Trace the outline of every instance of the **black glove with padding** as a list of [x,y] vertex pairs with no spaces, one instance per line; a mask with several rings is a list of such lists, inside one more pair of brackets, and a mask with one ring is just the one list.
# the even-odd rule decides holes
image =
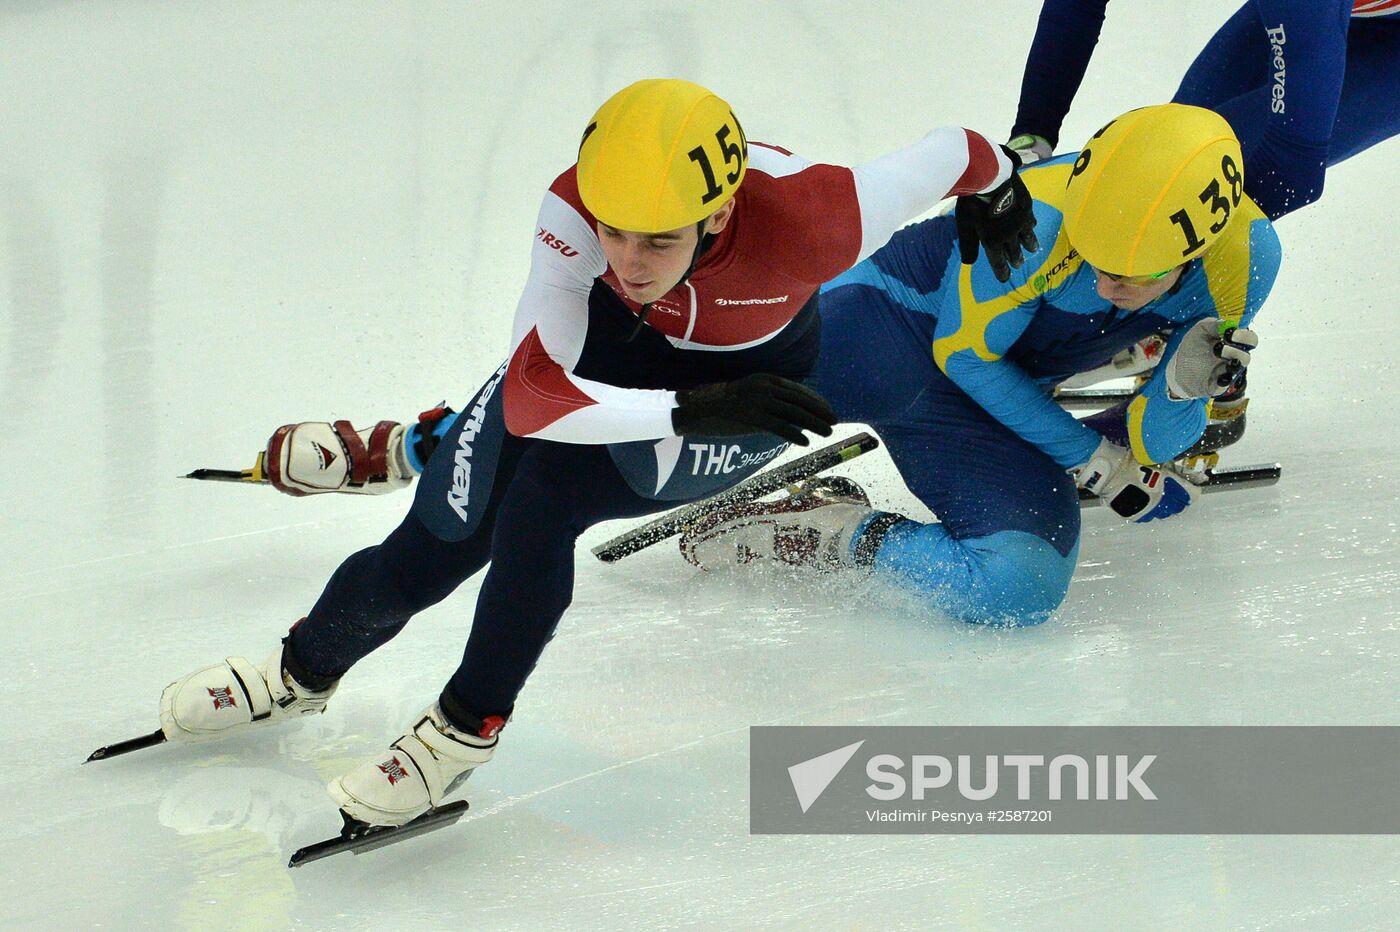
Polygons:
[[1016,171],[1022,163],[1016,151],[1002,145],[1003,151],[1013,163],[1013,172],[1006,182],[986,194],[961,196],[957,198],[955,212],[961,262],[969,266],[976,261],[980,245],[997,280],[1003,282],[1009,280],[1011,267],[1020,268],[1024,261],[1022,249],[1030,253],[1038,251],[1039,244],[1034,232],[1035,220],[1031,195]]
[[800,383],[767,373],[755,373],[733,381],[709,384],[676,393],[678,406],[672,410],[673,429],[680,435],[732,436],[768,432],[799,446],[806,446],[810,443],[802,431],[810,431],[823,437],[830,436],[837,418],[829,403],[817,392]]

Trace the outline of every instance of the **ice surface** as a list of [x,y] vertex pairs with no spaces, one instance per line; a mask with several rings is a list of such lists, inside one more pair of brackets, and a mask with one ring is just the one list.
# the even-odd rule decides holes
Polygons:
[[[202,749],[163,749],[80,767],[94,746],[152,730],[161,686],[230,652],[263,658],[347,553],[379,540],[402,516],[408,497],[307,499],[174,478],[196,466],[242,467],[278,423],[314,417],[406,418],[445,397],[460,404],[503,356],[542,190],[572,158],[585,117],[611,91],[640,76],[680,73],[728,95],[750,134],[819,159],[851,163],[900,145],[944,122],[1007,131],[1037,10],[1035,3],[390,3],[93,4],[13,0],[1,7],[0,420],[6,427],[0,598],[4,664],[0,927],[434,928],[1051,927],[1381,928],[1400,916],[1400,841],[1381,837],[749,837],[746,727],[771,723],[1396,724],[1400,665],[1397,302],[1393,252],[1398,143],[1384,144],[1330,173],[1325,200],[1281,224],[1287,262],[1259,325],[1249,433],[1226,462],[1283,461],[1281,486],[1208,499],[1188,517],[1146,530],[1089,514],[1077,581],[1057,619],[1016,634],[971,630],[881,595],[777,580],[701,579],[664,546],[608,568],[581,554],[577,599],[525,693],[498,760],[471,781],[472,813],[454,828],[370,855],[285,870],[289,851],[338,828],[322,782],[393,737],[437,691],[465,643],[475,581],[354,670],[322,720]],[[1225,8],[1197,0],[1115,8],[1064,136],[1070,146],[1121,109],[1164,99]],[[850,470],[886,503],[917,510],[882,453]]]

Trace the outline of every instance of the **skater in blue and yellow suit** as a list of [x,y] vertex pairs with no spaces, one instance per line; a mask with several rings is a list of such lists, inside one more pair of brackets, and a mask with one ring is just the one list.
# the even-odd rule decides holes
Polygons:
[[[882,438],[907,485],[940,520],[927,524],[868,507],[862,495],[822,491],[733,510],[691,531],[681,545],[688,559],[704,568],[766,559],[837,566],[867,565],[887,579],[925,595],[933,606],[967,622],[1032,625],[1049,618],[1067,594],[1081,533],[1077,484],[1097,493],[1127,520],[1145,522],[1174,515],[1192,503],[1195,487],[1170,469],[1158,468],[1191,447],[1206,427],[1208,404],[1242,374],[1255,340],[1249,325],[1273,286],[1281,251],[1271,223],[1244,192],[1239,144],[1227,123],[1212,111],[1172,104],[1131,111],[1108,124],[1080,151],[1025,168],[1021,176],[1034,197],[1040,248],[1003,284],[984,259],[960,266],[955,219],[943,216],[906,228],[870,258],[825,286],[821,294],[822,340],[815,384],[844,421],[869,423]],[[1171,333],[1156,370],[1121,416],[1095,423],[1079,421],[1051,400],[1057,382],[1097,366],[1151,333]]]

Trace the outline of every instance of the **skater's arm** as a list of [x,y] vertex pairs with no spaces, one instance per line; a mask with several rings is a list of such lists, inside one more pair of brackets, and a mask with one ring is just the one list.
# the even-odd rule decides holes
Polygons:
[[1016,119],[1010,134],[1012,138],[1028,134],[1039,136],[1049,143],[1051,150],[1058,144],[1061,127],[1084,76],[1100,34],[1108,0],[1044,0],[1025,68]]
[[[1012,162],[1001,149],[979,133],[961,127],[951,126],[933,130],[915,143],[852,168],[861,221],[861,240],[857,261],[864,259],[883,246],[898,229],[931,209],[946,198],[991,192],[1009,179],[1013,171]],[[845,267],[831,271],[823,280],[833,277]]]
[[1135,459],[1144,464],[1167,463],[1192,446],[1201,437],[1207,425],[1209,397],[1178,398],[1169,390],[1168,373],[1192,326],[1201,319],[1219,320],[1221,327],[1249,328],[1269,295],[1281,262],[1281,246],[1271,223],[1259,215],[1258,209],[1246,201],[1240,209],[1243,213],[1192,273],[1203,280],[1196,313],[1176,327],[1152,376],[1128,407],[1127,417],[1128,436]]
[[1044,272],[1065,260],[1070,248],[1062,237],[1051,249],[1041,251],[1045,258],[1014,271],[1008,283],[998,283],[984,257],[972,266],[961,266],[956,299],[947,301],[940,312],[933,343],[934,361],[961,389],[1005,426],[1042,450],[1063,467],[1072,468],[1086,461],[1098,447],[1101,437],[1060,407],[1021,367],[1003,357],[1028,326],[1040,306]]
[[580,377],[571,371],[582,353],[589,323],[589,296],[596,278],[607,269],[602,248],[588,221],[572,205],[552,189],[546,196],[537,222],[530,272],[517,308],[513,330],[513,348],[502,389],[505,420],[511,434],[567,442],[597,444],[661,438],[672,435],[671,411],[675,406],[674,391],[627,389]]

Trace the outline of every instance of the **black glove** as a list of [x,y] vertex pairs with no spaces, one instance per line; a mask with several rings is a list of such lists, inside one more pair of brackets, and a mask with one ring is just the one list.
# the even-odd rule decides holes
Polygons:
[[732,436],[768,432],[799,446],[807,446],[809,442],[802,432],[808,430],[821,436],[830,436],[837,417],[828,402],[815,391],[797,382],[766,373],[755,373],[734,381],[711,384],[676,392],[678,406],[672,412],[673,429],[680,435]]
[[1011,267],[1019,268],[1023,265],[1022,248],[1029,252],[1036,252],[1040,246],[1034,233],[1035,221],[1030,194],[1015,170],[1023,163],[1015,150],[1000,146],[1013,163],[1013,172],[1008,180],[987,194],[960,196],[956,202],[956,225],[962,264],[971,265],[977,260],[979,243],[998,281],[1008,281]]

